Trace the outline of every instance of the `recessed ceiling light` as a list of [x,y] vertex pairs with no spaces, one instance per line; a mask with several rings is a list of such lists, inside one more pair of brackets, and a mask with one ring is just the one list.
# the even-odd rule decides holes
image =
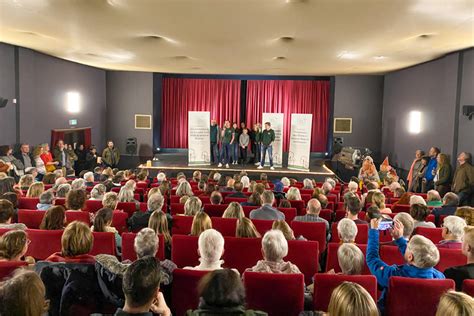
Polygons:
[[429,39],[434,35],[432,34],[422,34],[417,37],[420,39]]
[[183,60],[190,59],[190,57],[183,55],[180,55],[176,56],[172,56],[171,58],[179,60]]
[[159,40],[164,39],[160,36],[156,35],[147,35],[143,37],[146,39],[155,40]]
[[354,53],[356,52],[342,51],[338,56],[338,58],[343,59],[354,59],[360,56],[358,55],[360,54]]
[[284,56],[278,56],[273,58],[275,60],[284,60],[288,59]]
[[280,37],[280,40],[284,42],[291,42],[295,40],[294,37],[288,36],[282,36],[284,37]]
[[372,57],[376,60],[381,60],[386,59],[386,56],[380,55]]

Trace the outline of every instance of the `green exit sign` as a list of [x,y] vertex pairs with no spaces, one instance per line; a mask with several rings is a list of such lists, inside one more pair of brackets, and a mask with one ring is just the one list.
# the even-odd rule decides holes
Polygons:
[[70,120],[69,121],[69,125],[72,126],[76,126],[77,124],[77,119],[72,119]]

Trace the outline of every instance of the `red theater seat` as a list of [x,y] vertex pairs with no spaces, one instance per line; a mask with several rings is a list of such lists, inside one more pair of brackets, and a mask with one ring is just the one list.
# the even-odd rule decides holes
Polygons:
[[466,279],[463,281],[462,290],[463,292],[469,295],[474,297],[474,279]]
[[61,251],[61,238],[63,231],[61,230],[44,230],[28,229],[27,231],[28,237],[31,241],[26,255],[31,256],[37,260],[43,260],[50,256],[53,253]]
[[[118,210],[122,210],[127,213],[130,218],[136,210],[137,211],[136,207],[136,203],[132,202],[119,202],[117,205],[116,209]],[[147,206],[146,203],[140,203],[140,209],[141,211],[145,211],[147,210]]]
[[5,278],[11,276],[11,275],[17,268],[26,267],[27,263],[23,261],[0,261],[0,281],[1,281]]
[[[122,260],[127,260],[134,261],[138,258],[137,257],[134,247],[134,241],[137,234],[135,233],[123,233],[122,236]],[[162,235],[159,235],[159,239],[158,250],[156,256],[159,260],[163,260],[166,259],[165,256],[165,246],[164,239]]]
[[374,275],[345,275],[323,274],[314,274],[313,310],[318,310],[327,311],[330,300],[331,295],[334,289],[342,283],[346,281],[356,283],[360,285],[367,290],[370,295],[371,295],[375,302],[377,301],[377,281]]
[[[357,233],[355,241],[358,244],[367,244],[368,238],[368,225],[366,224],[357,224],[358,233]],[[331,224],[331,242],[340,242],[340,240],[337,229],[337,222]]]
[[453,249],[441,248],[439,249],[440,255],[440,259],[439,263],[435,266],[436,269],[442,272],[443,272],[448,268],[467,264],[467,257],[463,255],[461,249]]
[[301,197],[302,199],[305,203],[305,206],[307,202],[308,204],[308,202],[312,197],[312,193],[308,194],[305,194],[301,193]]
[[66,199],[64,198],[57,198],[54,200],[54,204],[57,205],[65,206],[66,202]]
[[271,220],[260,220],[252,219],[252,222],[255,226],[257,230],[262,236],[268,231],[272,229],[273,221]]
[[216,205],[210,204],[205,204],[204,207],[204,211],[211,217],[221,217],[228,206],[227,204]]
[[226,197],[225,199],[225,203],[230,204],[228,203],[235,202],[239,203],[244,202],[245,202],[249,199],[247,198],[231,197]]
[[95,213],[100,209],[103,207],[102,201],[100,200],[87,200],[86,203],[86,210],[89,212]]
[[401,265],[405,263],[405,260],[398,248],[398,246],[388,245],[384,245],[379,248],[379,251],[381,260],[385,262],[386,264],[391,265],[395,264],[397,265]]
[[39,202],[39,198],[32,198],[24,197],[20,197],[18,200],[18,209],[26,209],[35,210],[37,209],[37,205]]
[[297,212],[296,208],[278,208],[278,210],[282,212],[285,216],[285,220],[288,224],[292,224],[291,223],[295,217],[297,213]]
[[[410,205],[396,204],[397,205],[393,205],[391,209],[393,213],[397,213],[402,212],[410,213]],[[389,207],[388,205],[387,207]]]
[[192,309],[196,309],[199,304],[199,297],[197,291],[197,286],[201,278],[209,272],[207,271],[185,270],[183,269],[175,269],[173,272],[173,278],[171,294],[172,298],[171,307],[173,311],[173,315],[177,315],[180,316],[185,315],[187,310]]
[[193,220],[194,216],[175,215],[174,217],[173,215],[172,226],[172,234],[175,235],[188,235],[190,234]]
[[259,206],[243,206],[243,209],[245,216],[249,218],[250,216],[250,212],[255,209],[259,208]]
[[305,214],[305,210],[306,206],[305,205],[305,201],[301,200],[289,200],[290,203],[292,208],[296,208],[297,210],[297,214],[299,215],[303,215]]
[[[327,251],[326,264],[326,272],[331,270],[332,268],[337,273],[342,272],[340,267],[339,264],[337,253],[337,251],[340,245],[340,243],[336,243],[330,242],[332,243],[328,243]],[[364,255],[364,262],[365,260],[367,246],[366,244],[357,244],[357,245],[363,253]],[[365,263],[362,272],[362,274],[367,275],[371,274],[369,269]]]
[[443,238],[442,237],[442,228],[433,228],[421,227],[417,227],[415,230],[414,234],[416,234],[424,236],[431,240],[434,244],[438,244]]
[[90,226],[90,213],[85,211],[67,211],[65,212],[66,218],[66,220],[68,224],[74,221],[79,221],[85,223],[89,226]]
[[33,229],[39,229],[39,227],[41,223],[46,212],[47,211],[33,210],[25,210],[19,209],[18,212],[18,222],[21,223],[25,224],[28,228]]
[[225,237],[225,243],[224,247],[225,249],[223,257],[224,262],[224,266],[228,268],[233,268],[237,269],[240,273],[244,273],[245,269],[253,267],[257,262],[257,261],[262,259],[261,244],[261,238],[247,238]]
[[170,205],[170,209],[171,215],[184,214],[184,204],[176,203],[171,203]]
[[322,253],[326,248],[326,228],[325,223],[321,222],[302,222],[294,221],[291,223],[291,227],[293,230],[295,236],[302,236],[309,240],[318,241],[320,248],[319,248]]
[[114,227],[118,230],[119,234],[121,234],[128,231],[127,223],[128,215],[126,212],[118,211],[119,210],[114,210],[113,212],[112,225]]
[[260,310],[266,312],[272,316],[297,316],[304,308],[304,278],[303,274],[278,274],[249,272],[245,272],[243,276],[244,285],[246,290],[247,302],[247,307],[251,309]]
[[233,237],[236,235],[237,218],[234,218],[233,218],[211,217],[212,223],[212,227],[218,231],[224,236],[228,236]]
[[90,254],[96,256],[94,255],[103,254],[116,255],[116,250],[115,237],[114,233],[108,232],[93,232],[94,239],[93,246],[90,252]]
[[195,266],[199,264],[199,256],[197,251],[198,247],[198,236],[174,235],[172,237],[171,259],[177,266],[181,268],[187,266]]
[[330,222],[332,221],[332,217],[334,212],[332,210],[326,209],[322,209],[319,214],[320,217]]
[[418,316],[422,314],[425,315],[435,315],[440,297],[448,290],[454,289],[455,285],[454,281],[449,279],[426,279],[395,277],[391,277],[389,281],[386,310],[390,316]]
[[289,261],[297,266],[300,270],[305,276],[305,284],[311,284],[312,282],[311,278],[314,274],[318,272],[319,252],[319,245],[317,241],[288,240],[288,255],[284,259],[285,261]]

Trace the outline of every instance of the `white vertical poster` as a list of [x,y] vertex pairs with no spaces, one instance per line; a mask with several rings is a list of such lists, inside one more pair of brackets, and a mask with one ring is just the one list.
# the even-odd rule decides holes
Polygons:
[[189,111],[188,114],[188,165],[210,165],[210,112]]
[[291,169],[309,171],[310,153],[311,142],[312,126],[312,114],[291,114],[291,121],[290,142],[288,160],[288,168]]
[[[283,159],[282,151],[283,143],[283,136],[284,114],[282,113],[262,113],[262,129],[265,129],[265,122],[271,122],[271,127],[275,133],[275,140],[272,147],[273,151],[273,161],[274,167],[282,167]],[[268,164],[269,162],[268,155],[267,153],[265,163]]]

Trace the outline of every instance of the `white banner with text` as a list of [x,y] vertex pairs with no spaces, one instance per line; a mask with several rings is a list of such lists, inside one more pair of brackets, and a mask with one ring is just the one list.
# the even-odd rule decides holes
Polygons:
[[188,165],[210,165],[210,112],[198,111],[190,111],[188,114]]
[[310,153],[311,142],[312,124],[312,114],[291,114],[291,120],[290,141],[288,157],[288,168],[291,169],[309,171]]

